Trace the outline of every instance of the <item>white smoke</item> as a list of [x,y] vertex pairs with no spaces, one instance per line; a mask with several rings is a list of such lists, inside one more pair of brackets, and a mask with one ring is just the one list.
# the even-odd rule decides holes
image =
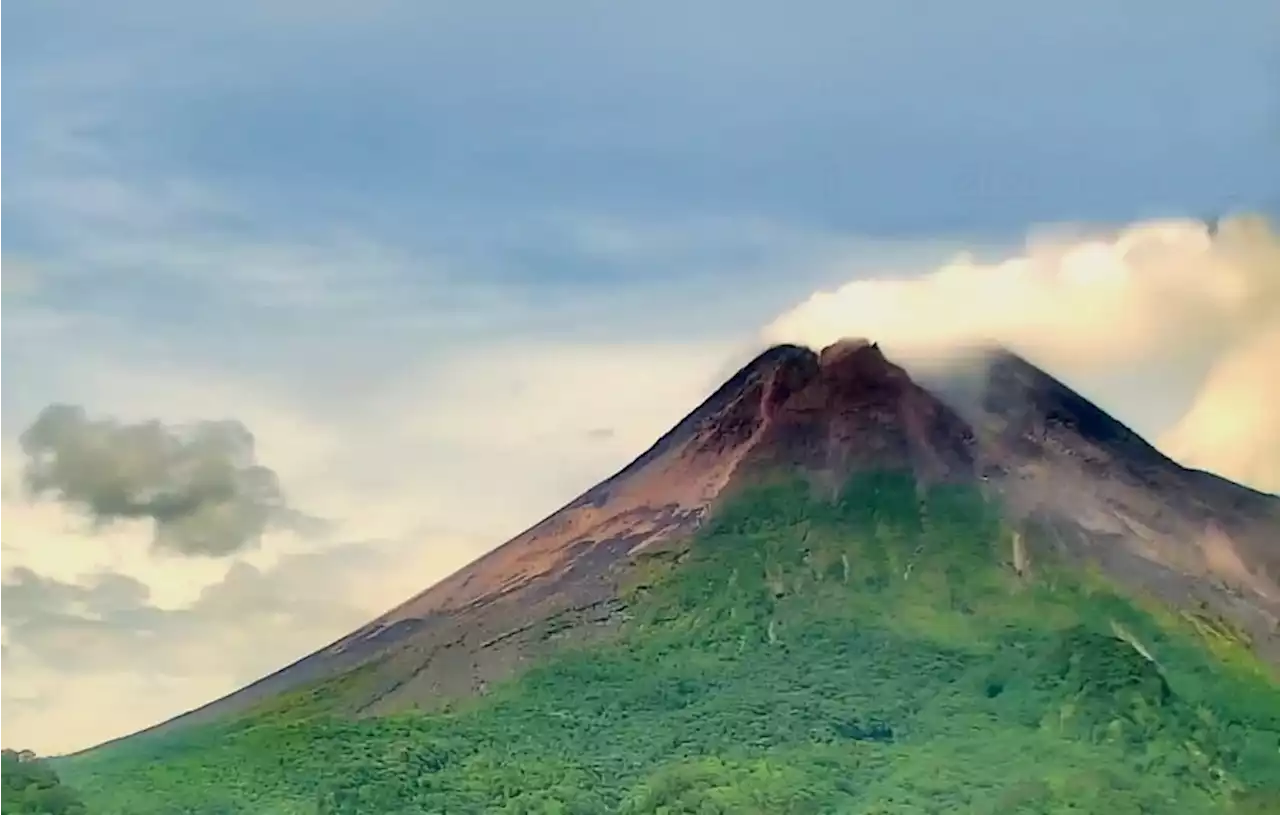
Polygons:
[[916,279],[857,279],[832,292],[819,292],[766,328],[767,339],[820,347],[844,336],[865,336],[880,342],[889,354],[905,361],[935,359],[977,344],[998,343],[1024,354],[1057,375],[1093,376],[1145,368],[1167,368],[1182,361],[1208,370],[1188,412],[1159,442],[1165,451],[1189,465],[1204,468],[1261,489],[1280,493],[1280,238],[1264,217],[1242,216],[1224,220],[1215,227],[1193,219],[1139,222],[1104,236],[1029,240],[1022,255],[987,265],[964,257]]

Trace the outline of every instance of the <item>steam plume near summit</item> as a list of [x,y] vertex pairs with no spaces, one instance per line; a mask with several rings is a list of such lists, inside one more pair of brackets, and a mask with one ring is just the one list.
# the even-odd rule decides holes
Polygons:
[[1107,375],[1142,367],[1190,365],[1207,371],[1187,412],[1158,441],[1165,452],[1183,462],[1271,492],[1280,492],[1280,240],[1267,218],[1238,215],[1214,226],[1192,219],[1138,222],[1109,233],[1031,237],[1020,255],[989,265],[962,257],[926,275],[908,279],[861,279],[829,292],[819,292],[766,327],[767,339],[820,347],[844,336],[869,336],[906,362],[940,359],[976,345],[1001,344],[1053,371],[1073,376]]

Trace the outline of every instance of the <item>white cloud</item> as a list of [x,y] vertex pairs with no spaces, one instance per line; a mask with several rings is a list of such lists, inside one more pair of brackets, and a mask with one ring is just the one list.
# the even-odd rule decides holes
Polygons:
[[1224,356],[1211,372],[1187,413],[1160,441],[1170,454],[1192,466],[1217,472],[1268,491],[1280,493],[1280,337],[1279,323],[1265,328]]
[[[772,323],[765,332],[772,339],[821,345],[846,335],[872,337],[892,355],[918,360],[944,356],[957,347],[995,341],[1018,350],[1067,380],[1100,382],[1121,373],[1136,376],[1143,371],[1180,369],[1182,377],[1206,377],[1192,410],[1161,443],[1184,461],[1271,491],[1280,491],[1276,470],[1280,414],[1262,408],[1280,380],[1280,367],[1268,353],[1280,324],[1280,241],[1262,218],[1224,219],[1216,235],[1202,222],[1178,220],[1137,223],[1106,235],[1031,240],[1023,254],[998,263],[977,263],[965,258],[913,279],[857,279],[832,292],[819,292]],[[1148,390],[1138,395],[1148,402],[1157,396]]]

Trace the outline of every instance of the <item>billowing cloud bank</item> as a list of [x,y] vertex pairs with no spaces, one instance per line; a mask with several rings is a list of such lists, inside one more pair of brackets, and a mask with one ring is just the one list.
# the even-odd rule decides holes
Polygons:
[[813,296],[772,323],[764,332],[770,340],[821,346],[845,335],[872,337],[905,361],[933,359],[976,344],[998,343],[1024,354],[1056,373],[1087,377],[1143,368],[1184,366],[1207,372],[1188,412],[1158,442],[1174,458],[1268,491],[1280,492],[1280,238],[1265,218],[1242,215],[1212,225],[1190,219],[1140,222],[1111,233],[1029,240],[1022,255],[992,264],[961,258],[929,274],[911,279],[862,279]]

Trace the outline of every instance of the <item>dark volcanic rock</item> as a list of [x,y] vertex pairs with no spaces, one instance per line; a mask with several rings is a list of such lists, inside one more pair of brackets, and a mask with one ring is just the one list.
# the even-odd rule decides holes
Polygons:
[[[657,545],[682,545],[719,500],[745,485],[779,475],[807,477],[816,487],[837,488],[854,472],[874,470],[911,471],[920,482],[973,481],[1004,504],[1010,523],[1026,532],[1011,560],[1018,572],[1035,571],[1037,558],[1049,556],[1093,564],[1122,584],[1184,608],[1209,609],[1249,635],[1258,651],[1280,665],[1280,586],[1280,500],[1178,465],[1065,385],[1009,352],[995,352],[976,381],[920,385],[866,340],[847,340],[816,353],[796,346],[772,347],[743,368],[631,464],[520,535],[329,647],[212,704],[160,726],[164,728],[224,716],[315,680],[362,667],[362,684],[344,699],[350,712],[382,714],[477,691],[566,643],[607,639],[626,615],[619,589],[640,550]],[[858,725],[848,738],[884,738],[887,734]]]
[[848,340],[826,348],[819,357],[817,369],[805,382],[790,381],[769,396],[768,426],[746,460],[743,473],[800,470],[838,483],[853,472],[868,469],[910,470],[923,480],[973,477],[975,463],[974,437],[968,425],[952,410],[913,382],[904,370],[888,361],[877,346],[862,340]]

